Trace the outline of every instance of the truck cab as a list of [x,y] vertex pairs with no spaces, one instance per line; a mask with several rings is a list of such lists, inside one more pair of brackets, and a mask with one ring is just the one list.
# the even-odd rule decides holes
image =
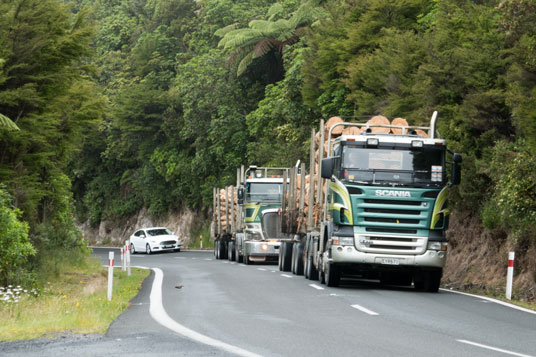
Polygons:
[[243,216],[242,218],[243,232],[236,234],[236,243],[237,257],[246,264],[257,261],[264,261],[277,260],[279,254],[280,240],[273,237],[268,237],[263,231],[261,223],[263,212],[277,210],[281,208],[281,203],[283,195],[283,172],[287,168],[259,168],[251,165],[245,173],[245,180],[242,187],[238,189],[238,203],[243,206]]
[[[430,291],[437,291],[447,256],[447,240],[444,233],[448,227],[449,212],[447,202],[448,187],[447,162],[448,149],[445,140],[421,135],[409,130],[403,134],[374,134],[367,130],[358,135],[343,135],[335,139],[330,147],[330,157],[322,159],[322,177],[326,179],[327,187],[324,208],[324,216],[319,251],[322,271],[335,287],[343,273],[371,273],[379,277],[382,282],[407,285],[413,281],[416,287]],[[458,184],[460,176],[459,164],[461,157],[454,153],[452,165],[451,184]]]

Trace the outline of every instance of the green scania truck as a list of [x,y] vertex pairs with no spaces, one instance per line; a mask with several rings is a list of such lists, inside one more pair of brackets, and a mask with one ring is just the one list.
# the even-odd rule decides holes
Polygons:
[[[461,175],[461,156],[449,150],[445,140],[440,138],[436,130],[437,111],[433,113],[429,127],[380,125],[345,122],[334,124],[325,135],[322,121],[320,140],[315,151],[314,130],[311,142],[311,177],[322,177],[317,180],[312,179],[308,197],[304,197],[306,190],[300,190],[299,203],[286,200],[293,194],[284,195],[281,223],[282,231],[294,239],[283,243],[280,250],[280,268],[304,275],[309,279],[318,279],[329,286],[338,286],[342,276],[377,279],[386,284],[414,286],[419,290],[434,292],[438,290],[447,257],[448,244],[445,232],[448,227],[449,215],[447,204],[448,188],[459,183]],[[337,126],[358,127],[357,134],[332,138],[332,132]],[[401,134],[373,134],[373,127],[396,128]],[[289,174],[290,191],[299,186],[296,182],[303,179],[292,169]],[[313,157],[316,151],[321,159],[316,166]],[[450,183],[447,173],[447,164],[451,168]],[[328,154],[323,159],[325,146]],[[324,136],[328,138],[324,146]]]

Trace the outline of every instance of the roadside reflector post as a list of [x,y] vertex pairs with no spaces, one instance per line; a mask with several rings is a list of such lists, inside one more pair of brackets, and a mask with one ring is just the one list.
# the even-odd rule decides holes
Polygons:
[[130,253],[130,242],[128,239],[126,242],[126,264],[128,275],[129,277],[131,274],[131,270]]
[[107,295],[108,301],[111,301],[112,299],[113,276],[114,258],[114,252],[109,252],[108,271],[108,290]]
[[120,250],[121,256],[121,267],[123,271],[125,271],[126,263],[125,265],[126,259],[125,252],[125,248],[121,248],[121,252]]
[[200,235],[200,248],[203,249],[203,237],[204,236]]
[[514,261],[515,253],[513,252],[509,252],[508,261],[507,277],[506,290],[506,298],[511,301],[512,289],[513,279],[514,265]]

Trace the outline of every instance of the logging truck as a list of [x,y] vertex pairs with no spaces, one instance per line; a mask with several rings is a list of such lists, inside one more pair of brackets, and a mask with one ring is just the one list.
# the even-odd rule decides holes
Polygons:
[[[405,120],[398,118],[391,122],[384,117],[376,117],[366,123],[350,123],[339,119],[321,123],[319,132],[312,131],[309,175],[304,175],[305,168],[302,163],[300,176],[295,168],[289,169],[289,187],[284,186],[281,211],[266,214],[280,214],[280,231],[290,239],[283,240],[279,253],[279,269],[300,275],[304,274],[307,279],[318,279],[329,286],[338,286],[343,277],[379,279],[382,284],[414,286],[418,290],[434,292],[438,290],[446,260],[448,244],[445,234],[450,219],[447,205],[448,187],[460,183],[462,157],[448,149],[446,142],[436,131],[437,112],[433,112],[429,127],[409,126]],[[447,163],[451,168],[450,183],[447,173]]]
[[[283,191],[283,174],[288,177],[288,168],[280,168],[249,166],[246,171],[243,166],[237,170],[237,186],[229,186],[223,189],[214,188],[212,236],[214,240],[214,254],[217,259],[227,259],[248,264],[255,262],[275,261],[279,258],[280,232],[263,231],[261,227],[261,220],[265,211],[280,211]],[[270,227],[277,227],[273,224],[269,224]]]

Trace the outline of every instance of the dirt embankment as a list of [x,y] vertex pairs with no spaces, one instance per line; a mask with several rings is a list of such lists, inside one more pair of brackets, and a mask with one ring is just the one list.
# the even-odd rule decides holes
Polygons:
[[449,254],[443,278],[443,285],[455,289],[476,292],[486,292],[487,294],[504,297],[506,280],[506,273],[508,261],[508,252],[515,251],[515,262],[513,292],[513,297],[522,301],[536,303],[536,240],[527,238],[521,242],[513,242],[503,230],[490,231],[481,226],[479,218],[467,213],[457,213],[451,217],[450,227],[447,233],[449,241]]
[[130,235],[140,228],[161,226],[166,227],[177,234],[182,241],[184,246],[188,246],[192,228],[199,224],[202,217],[201,213],[186,209],[179,212],[170,212],[160,217],[151,217],[144,208],[138,214],[120,221],[102,221],[98,227],[91,227],[87,222],[79,225],[79,229],[83,232],[84,237],[93,245],[102,245],[119,246],[130,237]]

